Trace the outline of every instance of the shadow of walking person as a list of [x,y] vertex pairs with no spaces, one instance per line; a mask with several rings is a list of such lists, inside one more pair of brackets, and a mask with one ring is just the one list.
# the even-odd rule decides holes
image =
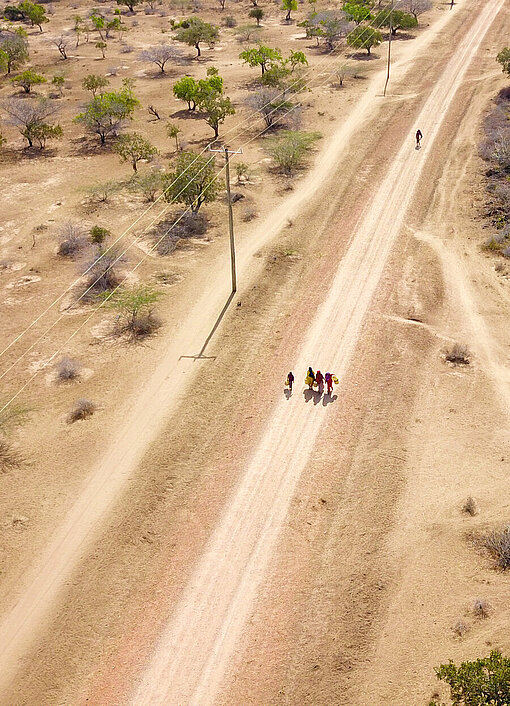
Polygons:
[[303,394],[304,398],[307,403],[312,399],[314,398],[315,392],[311,389],[307,388],[303,390]]
[[337,395],[335,394],[331,395],[327,394],[325,394],[323,398],[323,403],[322,401],[323,406],[327,406],[327,405],[332,403],[333,402],[337,399]]
[[319,404],[322,397],[322,390],[314,390],[313,393],[313,397],[314,405],[315,405]]
[[285,390],[284,388],[284,393],[287,400],[289,400],[291,398],[292,394],[292,390],[286,388]]

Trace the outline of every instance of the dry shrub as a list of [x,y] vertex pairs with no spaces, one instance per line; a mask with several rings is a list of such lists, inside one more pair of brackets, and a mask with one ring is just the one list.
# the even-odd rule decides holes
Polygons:
[[72,410],[70,411],[67,419],[68,423],[73,423],[77,421],[86,419],[93,415],[97,409],[97,405],[93,402],[87,399],[82,398],[77,400]]
[[469,626],[463,621],[458,621],[453,628],[453,632],[459,637],[463,637],[469,630]]
[[250,222],[256,218],[258,217],[258,213],[256,209],[254,208],[248,208],[243,211],[242,218],[243,222]]
[[493,560],[496,567],[502,570],[506,570],[510,569],[510,524],[501,530],[493,530],[485,535],[478,538],[478,545],[489,554]]
[[184,239],[201,237],[206,233],[208,226],[208,219],[202,214],[193,214],[185,212],[184,214],[178,214],[171,219],[160,222],[152,231],[151,238],[155,244],[157,252],[161,255],[167,255],[174,251],[179,240]]
[[5,473],[18,467],[22,464],[22,457],[15,451],[14,451],[11,445],[6,439],[0,438],[0,472]]
[[112,250],[104,253],[100,251],[96,258],[86,266],[87,278],[85,290],[86,292],[84,299],[91,299],[111,290],[118,286],[120,279],[117,269],[117,264],[123,260],[116,251]]
[[56,372],[57,380],[62,382],[67,381],[75,380],[79,377],[80,369],[80,364],[76,361],[66,356],[57,363],[56,368]]
[[470,362],[471,354],[467,346],[464,344],[455,343],[452,347],[445,352],[445,360],[452,363],[456,365],[468,365]]
[[120,328],[122,333],[128,333],[133,340],[140,340],[148,337],[154,334],[162,325],[161,319],[151,312],[139,314],[135,317],[124,323]]
[[81,224],[77,224],[70,222],[62,224],[59,234],[59,240],[60,240],[57,252],[59,256],[72,258],[77,256],[84,248],[87,244],[87,240],[85,230]]
[[473,612],[476,617],[479,618],[485,619],[489,617],[492,611],[492,607],[486,600],[480,599],[476,599],[473,605]]
[[462,508],[462,512],[471,516],[475,516],[478,512],[478,508],[476,502],[472,496],[468,496],[468,497],[463,504]]

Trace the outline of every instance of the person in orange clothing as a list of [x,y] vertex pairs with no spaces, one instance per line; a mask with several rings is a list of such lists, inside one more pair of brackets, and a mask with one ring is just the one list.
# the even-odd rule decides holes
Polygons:
[[324,378],[320,370],[317,370],[315,377],[315,380],[317,384],[319,394],[322,394],[323,390]]

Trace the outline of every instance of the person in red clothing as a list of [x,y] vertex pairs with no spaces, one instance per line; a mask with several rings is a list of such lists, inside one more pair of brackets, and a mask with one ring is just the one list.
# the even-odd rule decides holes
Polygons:
[[321,370],[317,370],[315,377],[315,380],[317,384],[319,393],[322,394],[323,390],[324,377],[320,371]]
[[327,372],[326,372],[325,376],[325,380],[327,388],[327,393],[330,397],[331,396],[333,388],[333,381],[331,373]]

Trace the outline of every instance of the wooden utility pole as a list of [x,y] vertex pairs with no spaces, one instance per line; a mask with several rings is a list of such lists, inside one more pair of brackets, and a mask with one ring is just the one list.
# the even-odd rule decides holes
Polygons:
[[232,151],[225,146],[221,149],[216,149],[208,148],[212,152],[224,153],[225,159],[225,169],[226,173],[225,177],[226,185],[228,212],[229,231],[230,243],[231,267],[232,293],[235,293],[237,289],[236,262],[234,233],[233,216],[231,195],[230,182],[230,165],[229,156],[231,155],[242,154],[242,150]]
[[393,18],[393,14],[394,0],[392,0],[390,10],[389,35],[388,50],[387,71],[387,75],[384,89],[383,96],[386,96],[386,92],[390,76],[391,54],[391,46],[393,30],[392,23]]

